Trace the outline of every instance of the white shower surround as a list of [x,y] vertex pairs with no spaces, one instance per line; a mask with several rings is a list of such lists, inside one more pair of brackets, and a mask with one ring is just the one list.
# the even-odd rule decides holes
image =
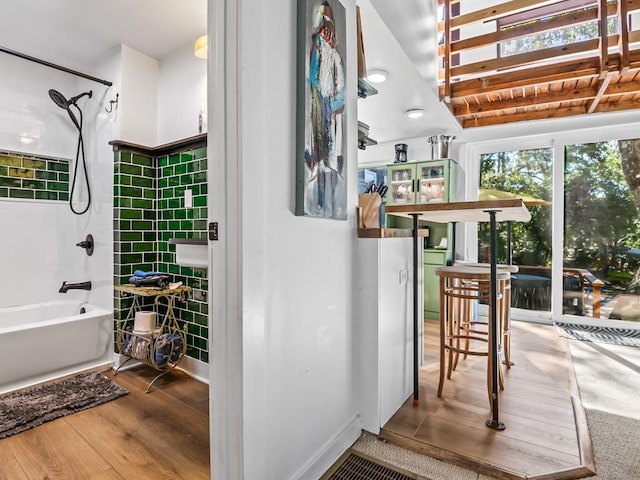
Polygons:
[[[55,105],[49,97],[48,90],[52,88],[69,97],[92,89],[92,98],[84,97],[78,103],[83,112],[83,131],[92,198],[92,206],[87,214],[79,216],[72,213],[66,201],[52,201],[0,199],[0,262],[3,274],[0,278],[0,307],[23,305],[68,298],[85,300],[106,309],[112,308],[113,237],[112,226],[113,154],[108,141],[112,139],[116,123],[97,117],[110,90],[105,86],[11,56],[1,56],[0,63],[3,71],[12,73],[0,78],[0,150],[34,156],[70,160],[70,181],[71,183],[78,136],[77,130],[64,110]],[[74,283],[89,280],[93,283],[92,291],[57,293],[63,281]],[[76,244],[84,239],[90,232],[96,241],[94,254],[90,257]],[[84,191],[84,171],[79,167],[76,193]],[[33,141],[27,144],[19,143],[20,134],[32,135]]]

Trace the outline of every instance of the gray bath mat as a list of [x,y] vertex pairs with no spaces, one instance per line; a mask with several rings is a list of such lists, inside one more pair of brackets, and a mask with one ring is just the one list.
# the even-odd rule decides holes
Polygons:
[[94,372],[80,374],[48,384],[0,396],[0,439],[19,433],[55,419],[108,402],[129,393],[126,389],[116,384],[102,374]]
[[583,325],[554,322],[559,334],[564,337],[578,340],[605,343],[618,345],[633,346],[640,347],[640,329],[630,329],[587,325]]

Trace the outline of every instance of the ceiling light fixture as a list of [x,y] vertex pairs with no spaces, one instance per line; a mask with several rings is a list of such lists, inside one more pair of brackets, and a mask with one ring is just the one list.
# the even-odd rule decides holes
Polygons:
[[411,109],[406,111],[406,115],[410,118],[412,119],[416,119],[420,118],[424,116],[424,110],[422,109]]
[[208,55],[208,39],[207,35],[202,35],[195,41],[194,48],[194,55],[199,58],[206,59]]
[[368,71],[367,80],[373,83],[379,84],[380,83],[384,83],[387,79],[389,77],[389,73],[383,70],[377,69],[373,69],[375,70],[370,70]]

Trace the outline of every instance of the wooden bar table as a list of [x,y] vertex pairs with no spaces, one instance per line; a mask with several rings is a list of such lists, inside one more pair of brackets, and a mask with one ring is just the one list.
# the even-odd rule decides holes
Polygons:
[[413,218],[413,265],[414,273],[413,292],[414,300],[413,304],[414,358],[414,405],[419,404],[418,387],[418,360],[419,345],[418,334],[419,318],[417,301],[418,297],[418,285],[416,281],[418,269],[419,248],[418,235],[418,220],[439,223],[462,222],[490,222],[490,258],[491,280],[491,295],[489,309],[489,353],[491,357],[490,387],[492,398],[491,406],[492,416],[486,423],[488,427],[498,430],[504,429],[505,425],[499,419],[498,382],[498,359],[497,292],[496,238],[496,222],[515,221],[528,222],[531,217],[522,199],[506,199],[504,200],[494,200],[436,203],[396,205],[388,205],[385,210],[386,214]]

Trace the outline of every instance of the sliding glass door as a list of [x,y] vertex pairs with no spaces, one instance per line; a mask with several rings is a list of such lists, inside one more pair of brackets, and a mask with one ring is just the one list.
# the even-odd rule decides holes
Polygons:
[[[540,317],[592,323],[606,323],[611,320],[640,321],[640,138],[588,143],[566,143],[563,148],[537,148],[481,154],[479,160],[479,199],[522,197],[531,213],[531,221],[527,223],[501,224],[498,233],[498,262],[519,265],[519,271],[513,278],[512,306],[527,315],[535,314]],[[478,232],[478,261],[488,261],[488,227],[479,223]],[[555,262],[562,258],[562,267],[554,266],[552,260],[552,245],[562,246],[562,254],[555,256]],[[563,220],[553,222],[553,212]]]
[[[549,312],[551,308],[551,292],[553,279],[551,273],[552,243],[551,201],[552,191],[552,165],[553,153],[552,149],[544,148],[493,153],[481,155],[480,164],[479,199],[483,200],[522,197],[531,214],[531,222],[502,223],[498,225],[497,259],[498,263],[519,265],[519,271],[512,279],[512,305],[516,308]],[[489,227],[487,223],[479,224],[478,241],[479,262],[489,262]]]
[[608,320],[640,321],[640,223],[638,213],[640,209],[640,139],[614,141],[568,145],[565,149],[564,178],[564,281],[573,285],[572,314]]

